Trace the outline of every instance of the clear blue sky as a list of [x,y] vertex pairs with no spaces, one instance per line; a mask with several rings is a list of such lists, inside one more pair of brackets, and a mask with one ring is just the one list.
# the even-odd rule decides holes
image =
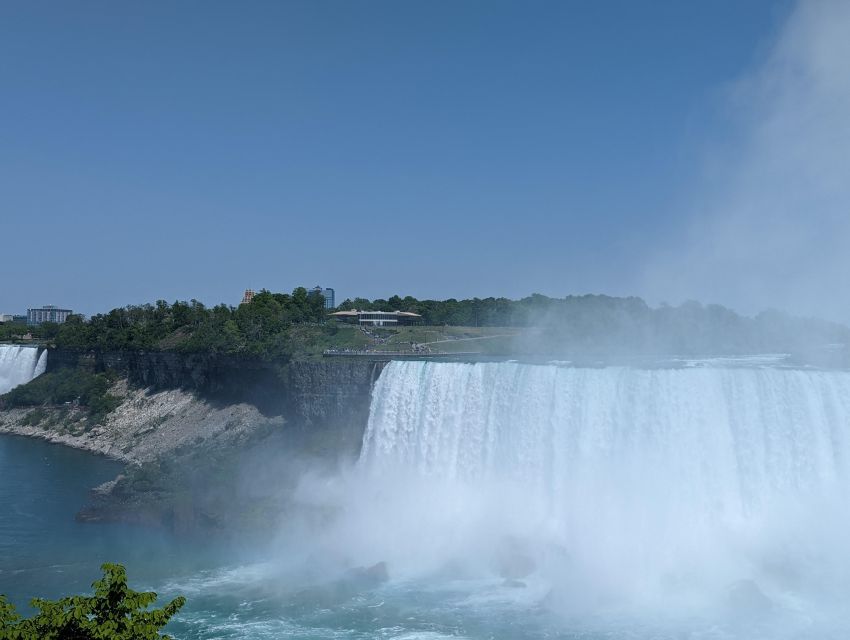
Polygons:
[[787,2],[732,1],[386,2],[32,2],[0,2],[0,255],[3,263],[0,313],[53,302],[88,313],[162,298],[237,303],[245,287],[289,290],[298,285],[333,286],[341,297],[406,295],[441,298],[583,293],[642,294],[636,273],[654,247],[682,225],[683,188],[701,172],[706,148],[730,134],[722,97],[729,86],[763,57],[792,8]]

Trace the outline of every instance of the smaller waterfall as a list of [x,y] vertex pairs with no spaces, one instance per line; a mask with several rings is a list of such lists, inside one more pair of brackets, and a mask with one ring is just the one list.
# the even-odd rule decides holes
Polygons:
[[41,353],[38,359],[33,375],[33,379],[45,373],[47,364],[47,349],[41,351]]
[[45,372],[47,361],[47,350],[42,350],[39,354],[39,349],[35,347],[14,345],[0,345],[0,394],[5,393],[18,386],[26,383]]

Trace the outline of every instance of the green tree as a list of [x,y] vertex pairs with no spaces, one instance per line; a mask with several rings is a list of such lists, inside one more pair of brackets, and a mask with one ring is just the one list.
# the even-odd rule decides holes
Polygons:
[[185,597],[179,596],[160,609],[148,608],[158,599],[155,592],[138,592],[128,588],[125,568],[119,564],[102,564],[103,578],[93,583],[94,596],[72,596],[53,601],[35,598],[30,604],[39,611],[31,618],[22,619],[2,595],[0,598],[0,640],[167,640],[169,636],[158,633],[185,603]]
[[6,340],[17,339],[24,335],[29,331],[25,324],[17,323],[0,323],[0,340]]
[[31,332],[34,336],[45,339],[52,339],[57,336],[60,328],[60,325],[54,322],[45,322],[40,325],[31,328]]

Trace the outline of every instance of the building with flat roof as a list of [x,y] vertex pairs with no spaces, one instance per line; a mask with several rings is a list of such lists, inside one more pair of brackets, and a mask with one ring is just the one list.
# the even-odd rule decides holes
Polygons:
[[61,309],[53,305],[45,305],[44,307],[28,309],[26,321],[28,325],[33,326],[39,325],[45,322],[51,322],[60,324],[66,322],[68,316],[74,312],[69,309]]
[[360,311],[356,310],[338,311],[328,315],[333,318],[359,325],[374,326],[393,326],[417,324],[421,321],[421,315],[412,312],[396,311]]

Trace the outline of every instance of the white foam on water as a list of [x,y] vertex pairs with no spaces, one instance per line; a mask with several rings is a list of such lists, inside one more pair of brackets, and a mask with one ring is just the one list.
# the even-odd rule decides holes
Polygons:
[[[764,640],[843,640],[850,623],[843,596],[850,590],[850,549],[846,543],[850,512],[850,373],[766,366],[764,361],[664,369],[596,368],[510,363],[390,362],[376,382],[359,462],[345,471],[305,473],[281,532],[279,551],[263,563],[229,567],[170,581],[161,591],[191,596],[173,631],[181,638],[428,638],[455,637]],[[387,582],[375,566],[386,562]]]

